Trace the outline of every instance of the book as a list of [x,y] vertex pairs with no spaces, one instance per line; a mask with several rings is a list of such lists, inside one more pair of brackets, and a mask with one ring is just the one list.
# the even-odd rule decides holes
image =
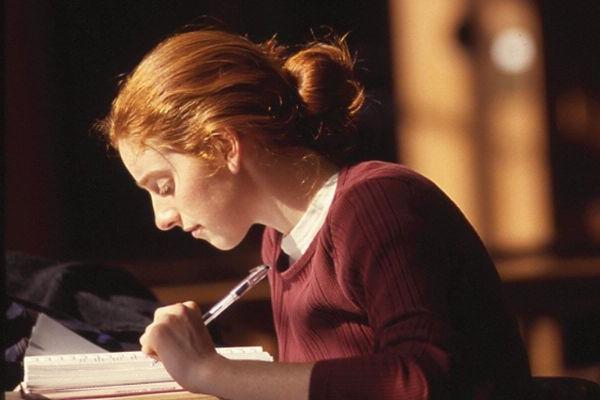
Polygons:
[[[30,399],[113,399],[154,398],[179,400],[188,399],[215,399],[211,396],[192,394],[186,391],[172,379],[162,364],[154,360],[141,352],[117,352],[111,353],[103,352],[101,353],[48,355],[38,356],[25,356],[24,361],[24,379],[21,385],[21,392],[24,397]],[[244,347],[225,347],[216,349],[220,355],[232,359],[272,361],[272,357],[259,346],[248,346]]]
[[[20,396],[29,399],[74,399],[163,400],[217,400],[213,396],[191,393],[183,390],[169,375],[163,365],[139,351],[127,352],[110,352],[88,341],[45,314],[40,313],[32,332],[24,359],[24,378],[20,386]],[[267,361],[272,361],[273,357],[260,346],[246,346],[244,347],[224,347],[216,349],[218,353],[228,358]]]

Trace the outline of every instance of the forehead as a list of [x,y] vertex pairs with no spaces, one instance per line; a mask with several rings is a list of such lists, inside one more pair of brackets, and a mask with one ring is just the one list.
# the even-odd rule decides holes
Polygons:
[[121,140],[118,145],[118,151],[123,163],[134,179],[139,180],[147,171],[164,169],[168,171],[172,167],[167,156],[160,151],[151,147],[144,146],[125,140]]

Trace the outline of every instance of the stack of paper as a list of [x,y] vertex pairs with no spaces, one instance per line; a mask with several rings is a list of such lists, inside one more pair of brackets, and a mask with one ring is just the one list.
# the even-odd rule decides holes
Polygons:
[[[24,381],[22,385],[23,394],[30,398],[67,399],[100,398],[159,393],[182,392],[181,386],[174,382],[161,363],[157,363],[141,352],[117,352],[113,353],[72,354],[37,356],[29,356],[24,358]],[[227,358],[253,360],[272,361],[272,357],[259,346],[237,347],[217,348],[217,352]]]

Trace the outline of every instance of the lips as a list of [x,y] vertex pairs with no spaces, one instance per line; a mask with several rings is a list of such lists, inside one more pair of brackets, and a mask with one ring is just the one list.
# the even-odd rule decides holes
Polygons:
[[197,226],[193,228],[190,231],[191,234],[194,238],[199,239],[201,234],[202,228],[201,226]]
[[197,225],[187,229],[184,229],[185,232],[189,233],[195,238],[200,238],[202,227],[201,225]]

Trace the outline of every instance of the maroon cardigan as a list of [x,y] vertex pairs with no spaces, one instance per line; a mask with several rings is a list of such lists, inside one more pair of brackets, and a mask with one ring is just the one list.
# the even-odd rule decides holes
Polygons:
[[269,276],[275,325],[278,339],[280,362],[316,362],[310,381],[310,399],[423,399],[428,398],[463,399],[520,398],[529,378],[528,362],[514,319],[507,310],[501,297],[501,284],[495,268],[480,239],[458,209],[431,181],[400,165],[380,162],[366,162],[341,170],[335,196],[324,224],[306,252],[292,266],[280,248],[281,234],[270,228],[265,229],[262,252],[263,261],[272,266]]

